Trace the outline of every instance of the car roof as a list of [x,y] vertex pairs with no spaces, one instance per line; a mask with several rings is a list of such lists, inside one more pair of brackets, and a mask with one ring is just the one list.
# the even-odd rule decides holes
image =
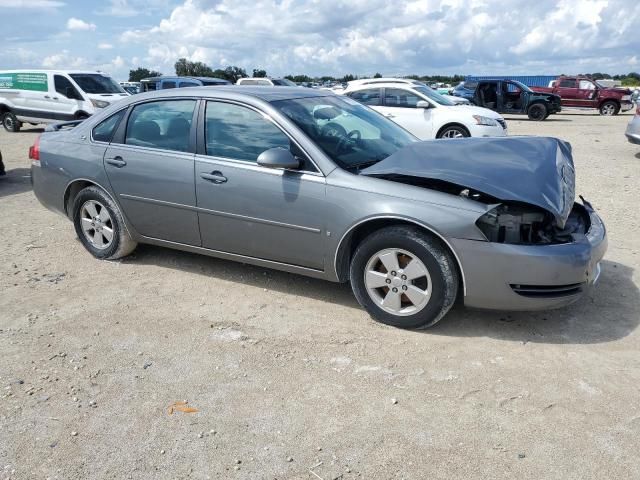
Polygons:
[[393,81],[386,81],[384,82],[379,82],[368,84],[363,84],[349,85],[348,91],[360,90],[380,88],[409,88],[422,87],[423,85],[418,84]]
[[221,96],[230,98],[243,96],[256,98],[268,102],[293,99],[327,96],[336,96],[333,92],[324,90],[295,87],[241,86],[243,85],[226,85],[222,86],[208,87],[202,86],[174,89],[160,90],[149,92],[131,98],[159,98],[193,96],[211,97],[223,93]]
[[152,81],[184,79],[189,80],[197,80],[205,82],[207,81],[211,82],[212,81],[219,81],[229,83],[227,80],[216,77],[207,77],[185,76],[158,76],[156,77],[150,77],[142,79],[141,82],[152,82]]

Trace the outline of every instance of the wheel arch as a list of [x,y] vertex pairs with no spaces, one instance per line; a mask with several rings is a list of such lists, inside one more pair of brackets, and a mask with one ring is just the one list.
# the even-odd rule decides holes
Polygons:
[[450,243],[438,232],[431,227],[415,220],[397,216],[377,216],[362,220],[351,226],[343,235],[336,250],[334,261],[334,267],[337,278],[341,282],[347,282],[349,275],[349,267],[353,253],[360,242],[370,234],[377,230],[391,226],[402,225],[414,226],[438,239],[454,258],[460,278],[463,295],[466,295],[466,280],[460,259]]
[[470,138],[472,136],[470,131],[468,127],[462,123],[453,121],[452,122],[448,122],[441,126],[438,130],[436,134],[436,138],[439,138],[441,133],[447,128],[452,127],[460,127],[464,129],[469,135]]
[[608,103],[612,103],[616,104],[617,108],[620,109],[621,107],[621,103],[619,99],[613,98],[607,98],[600,101],[597,108],[600,109],[604,104]]
[[132,234],[133,232],[125,213],[120,204],[114,197],[109,190],[94,180],[83,178],[78,178],[69,182],[65,188],[63,199],[63,206],[65,213],[69,219],[73,221],[72,214],[72,208],[73,201],[79,192],[88,187],[93,186],[97,187],[105,193],[118,207],[124,220],[125,228],[132,239],[134,237]]
[[0,115],[4,115],[3,114],[11,111],[11,109],[8,105],[1,103],[0,104]]

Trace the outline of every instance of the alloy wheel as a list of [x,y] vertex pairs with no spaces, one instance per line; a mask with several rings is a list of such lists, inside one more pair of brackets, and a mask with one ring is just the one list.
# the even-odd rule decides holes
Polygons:
[[114,231],[113,221],[106,207],[99,202],[94,200],[89,200],[82,205],[80,212],[80,219],[82,231],[86,239],[95,247],[99,249],[105,249],[109,247],[113,241]]
[[605,104],[602,108],[602,114],[606,116],[609,116],[614,115],[616,108],[613,104],[607,103],[609,104]]
[[394,315],[403,316],[412,315],[422,310],[429,302],[432,291],[431,277],[425,264],[415,255],[405,250],[392,248],[379,251],[370,258],[366,265],[364,275],[365,285],[369,296],[380,308]]
[[465,138],[466,135],[465,135],[463,131],[462,131],[458,129],[452,128],[447,130],[443,133],[441,138],[450,138],[448,139],[455,138]]

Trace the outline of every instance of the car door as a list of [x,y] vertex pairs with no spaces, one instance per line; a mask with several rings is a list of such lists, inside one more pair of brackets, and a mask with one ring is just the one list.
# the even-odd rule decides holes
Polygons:
[[68,120],[73,119],[75,114],[80,108],[83,101],[83,97],[77,89],[65,75],[55,74],[53,76],[54,91],[47,95],[51,98],[44,97],[48,101],[50,112],[54,113],[51,118],[59,120]]
[[[201,108],[195,182],[200,230],[203,248],[301,266],[320,270],[324,269],[326,201],[324,177],[294,141],[266,115],[250,106],[222,101],[207,101]],[[296,171],[263,167],[257,164],[257,158],[262,152],[275,147],[287,148],[303,161],[301,168]]]
[[381,113],[417,137],[423,140],[435,138],[435,134],[433,126],[433,122],[434,108],[417,108],[417,102],[424,101],[431,102],[423,98],[408,88],[389,88],[387,87],[383,89],[383,107],[380,108]]
[[584,106],[582,102],[578,99],[578,87],[576,78],[561,78],[558,82],[557,94],[561,97],[562,101],[562,105],[567,106]]
[[576,101],[580,103],[581,106],[595,108],[597,105],[597,87],[595,83],[589,80],[582,79],[578,81],[578,87],[576,97]]
[[200,242],[194,185],[195,130],[191,131],[198,101],[192,98],[177,99],[149,101],[136,104],[129,108],[128,120],[121,122],[115,135],[104,154],[104,166],[112,188],[117,196],[126,216],[137,232],[144,236],[183,244],[199,246]]

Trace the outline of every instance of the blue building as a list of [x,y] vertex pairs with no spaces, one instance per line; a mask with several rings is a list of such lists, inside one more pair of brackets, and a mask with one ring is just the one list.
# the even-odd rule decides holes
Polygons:
[[468,75],[465,79],[465,81],[495,79],[505,80],[509,79],[518,81],[530,87],[536,86],[541,87],[548,87],[550,82],[554,81],[559,75],[548,75],[526,76],[517,76],[519,75],[507,76],[492,75],[480,76]]

